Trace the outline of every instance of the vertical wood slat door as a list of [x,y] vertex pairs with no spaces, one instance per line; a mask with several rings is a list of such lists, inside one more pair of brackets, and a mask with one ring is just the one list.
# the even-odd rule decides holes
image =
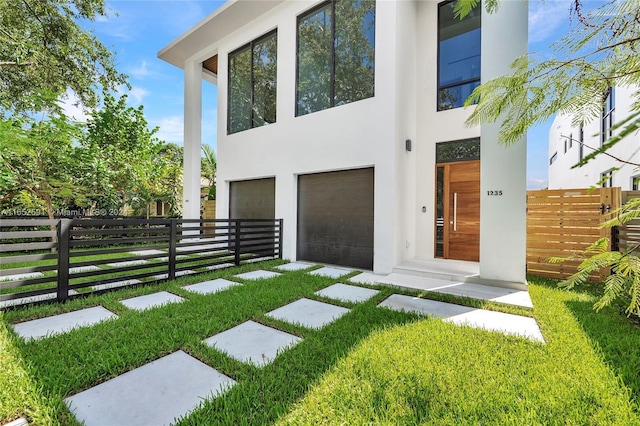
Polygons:
[[479,261],[480,221],[480,160],[473,161],[455,162],[443,164],[445,172],[444,196],[447,201],[445,205],[444,248],[444,258],[450,259],[472,261]]

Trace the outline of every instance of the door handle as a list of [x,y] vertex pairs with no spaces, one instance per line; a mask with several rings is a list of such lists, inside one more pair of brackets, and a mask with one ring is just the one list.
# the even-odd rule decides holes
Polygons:
[[458,193],[454,192],[454,197],[453,216],[453,228],[454,232],[457,231],[457,194]]

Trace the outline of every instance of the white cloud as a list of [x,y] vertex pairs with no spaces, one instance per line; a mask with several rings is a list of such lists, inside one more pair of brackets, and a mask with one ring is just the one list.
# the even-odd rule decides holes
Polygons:
[[58,103],[62,109],[63,113],[70,119],[73,121],[85,123],[90,116],[90,112],[84,107],[75,93],[69,89],[68,89],[66,93],[58,99]]
[[528,21],[529,27],[529,43],[534,43],[548,41],[551,37],[556,38],[556,34],[562,25],[569,25],[570,8],[571,0],[552,0],[548,1],[534,0],[529,1],[529,17]]
[[152,75],[152,72],[149,70],[147,61],[146,60],[142,60],[140,64],[130,69],[128,72],[132,77],[139,78],[143,78]]
[[122,85],[117,88],[116,92],[119,95],[127,95],[128,97],[129,104],[136,106],[141,105],[144,98],[152,93],[147,90],[140,87],[132,86],[130,90],[126,86]]
[[183,130],[183,124],[184,120],[182,116],[176,115],[174,116],[164,117],[158,120],[150,120],[149,124],[153,127],[157,126],[159,130],[156,136],[161,140],[182,145],[184,137]]
[[530,190],[543,189],[548,187],[548,179],[530,178],[527,181],[527,189]]

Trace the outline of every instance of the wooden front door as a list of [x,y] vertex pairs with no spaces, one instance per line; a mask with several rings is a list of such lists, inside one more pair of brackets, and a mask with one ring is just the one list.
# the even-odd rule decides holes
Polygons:
[[480,207],[480,160],[436,164],[436,257],[451,259],[473,261],[479,261]]

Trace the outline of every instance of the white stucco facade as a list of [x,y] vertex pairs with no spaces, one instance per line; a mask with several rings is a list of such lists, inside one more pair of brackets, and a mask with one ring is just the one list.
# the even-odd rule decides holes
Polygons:
[[[601,154],[581,167],[571,169],[580,159],[580,144],[581,133],[579,125],[572,125],[571,117],[564,115],[558,115],[554,120],[549,132],[549,167],[548,171],[549,183],[549,189],[588,188],[594,186],[601,186],[602,173],[612,171],[611,181],[604,184],[619,187],[623,190],[633,190],[633,177],[640,179],[640,170],[633,164],[627,164],[617,159],[621,159],[633,163],[640,164],[640,134],[636,133],[629,135],[607,151],[611,156]],[[598,118],[584,125],[582,133],[583,141],[582,155],[586,156],[601,147],[602,119]],[[618,123],[629,116],[632,102],[632,95],[638,89],[630,87],[615,87],[615,98],[614,123]]]
[[[217,183],[217,218],[229,217],[229,182],[270,177],[275,178],[275,217],[284,219],[284,258],[296,259],[298,176],[312,173],[369,168],[374,168],[374,273],[389,273],[406,259],[434,259],[435,143],[481,137],[480,275],[486,279],[524,283],[526,270],[525,174],[526,141],[508,149],[496,146],[498,124],[473,128],[463,125],[471,109],[458,108],[437,112],[438,32],[437,17],[438,1],[377,1],[375,28],[375,97],[297,117],[295,113],[296,79],[296,17],[321,2],[297,1],[230,2],[159,53],[161,58],[185,70],[185,187],[196,172],[193,163],[200,148],[201,79],[218,84]],[[227,106],[228,56],[231,51],[277,28],[277,119],[275,123],[231,134],[226,132]],[[482,81],[508,72],[510,62],[527,50],[527,7],[525,2],[504,2],[496,15],[482,15]],[[202,70],[202,62],[218,54],[218,76]],[[185,208],[184,217],[197,217],[194,209]],[[486,196],[488,190],[501,190],[501,197]],[[407,138],[411,140],[411,152],[404,149]],[[192,193],[185,188],[185,199]]]

